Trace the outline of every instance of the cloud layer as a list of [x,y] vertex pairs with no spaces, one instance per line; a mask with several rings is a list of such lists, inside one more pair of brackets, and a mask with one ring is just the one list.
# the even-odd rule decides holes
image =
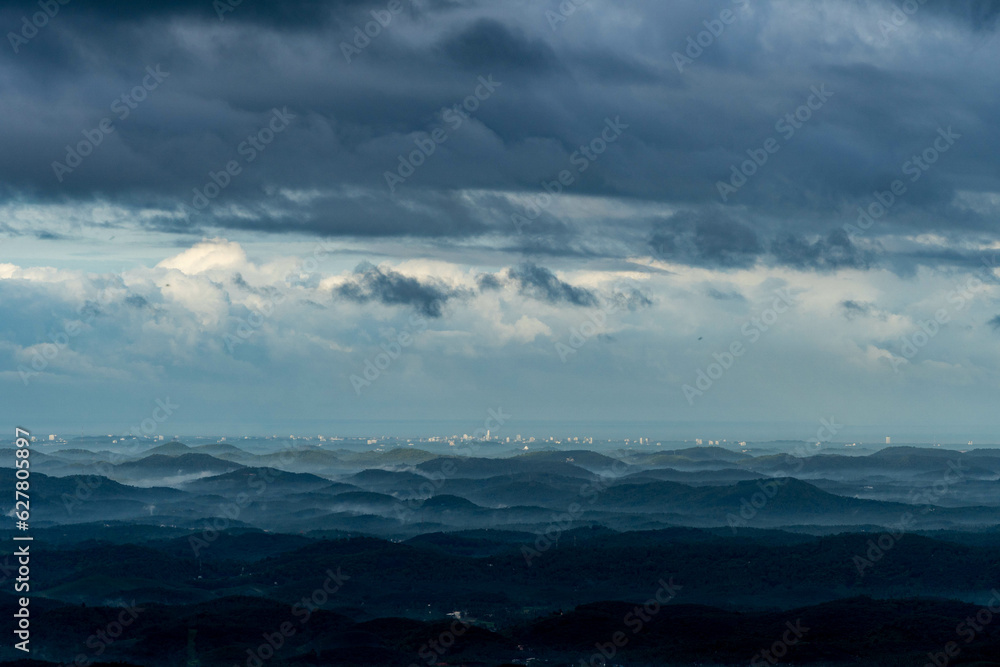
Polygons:
[[[812,419],[833,410],[857,423],[934,415],[936,422],[982,421],[983,398],[997,389],[995,254],[1000,207],[998,1],[966,0],[918,4],[868,0],[726,0],[620,3],[591,0],[568,12],[564,3],[404,0],[394,12],[385,1],[339,0],[234,5],[231,12],[205,2],[116,3],[74,0],[32,32],[37,3],[5,4],[0,13],[8,42],[1,51],[0,232],[9,251],[0,267],[2,376],[22,407],[42,418],[58,398],[68,420],[141,412],[150,392],[172,391],[203,411],[276,419],[458,416],[524,394],[524,410],[534,418],[711,419]],[[356,395],[348,378],[403,331],[413,342],[363,395]],[[745,356],[692,402],[682,393],[736,341],[748,344]],[[776,288],[795,294],[795,306],[765,329],[752,323],[772,308]],[[52,359],[35,360],[61,333],[70,341]]]

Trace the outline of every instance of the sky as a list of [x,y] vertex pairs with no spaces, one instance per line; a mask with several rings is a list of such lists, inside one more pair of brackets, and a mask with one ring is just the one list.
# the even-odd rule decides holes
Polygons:
[[337,432],[338,425],[447,420],[477,429],[494,409],[511,416],[502,429],[538,422],[591,423],[802,424],[806,438],[826,420],[933,437],[988,437],[1000,424],[1000,302],[997,218],[1000,211],[999,3],[991,0],[675,0],[668,2],[414,0],[117,2],[56,1],[0,5],[0,142],[0,411],[6,423],[77,432]]

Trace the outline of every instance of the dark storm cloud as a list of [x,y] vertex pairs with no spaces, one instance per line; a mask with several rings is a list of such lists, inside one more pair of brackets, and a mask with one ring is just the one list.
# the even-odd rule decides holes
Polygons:
[[987,323],[994,331],[1000,331],[1000,314],[990,319]]
[[[451,299],[471,296],[470,290],[449,287],[437,281],[423,281],[366,262],[358,266],[348,281],[334,289],[335,296],[358,303],[377,302],[386,305],[401,305],[412,306],[425,315],[436,318],[441,317],[444,305]],[[497,274],[479,274],[475,280],[480,292],[496,291],[509,284],[522,295],[548,303],[587,307],[599,305],[597,293],[561,280],[549,269],[529,262],[509,268]],[[616,289],[607,298],[618,307],[632,311],[653,305],[653,301],[639,289],[629,287]]]
[[527,257],[573,257],[584,258],[598,256],[603,256],[607,254],[589,246],[580,229],[574,229],[562,224],[558,224],[550,227],[544,231],[533,228],[530,234],[520,234],[511,240],[507,248],[510,252]]
[[321,310],[326,310],[328,307],[324,305],[310,299],[303,299],[298,302],[302,304],[314,309]]
[[639,289],[632,287],[615,290],[609,297],[609,302],[617,308],[622,308],[633,312],[653,305],[654,301]]
[[[943,247],[929,250],[924,249],[900,251],[891,256],[892,270],[901,275],[913,275],[919,267],[924,266],[930,267],[953,268],[980,272],[984,277],[996,282],[991,273],[981,273],[985,270],[991,270],[998,266],[998,258],[995,251],[971,251]],[[989,243],[993,239],[987,237],[974,240],[983,243]]]
[[506,70],[519,70],[540,76],[558,68],[558,59],[550,46],[540,39],[529,39],[523,32],[492,19],[482,19],[463,29],[460,33],[449,38],[441,45],[442,52],[457,66],[476,72]]
[[845,300],[840,303],[841,311],[843,315],[847,320],[851,321],[868,318],[883,322],[888,321],[890,313],[878,307],[875,303],[852,300]]
[[401,274],[390,269],[384,269],[365,263],[357,267],[350,281],[335,288],[334,294],[344,299],[358,303],[377,302],[386,305],[402,305],[411,306],[421,313],[429,317],[438,318],[442,316],[442,308],[452,298],[465,295],[464,291],[447,287],[438,283],[424,282]]
[[669,261],[721,267],[745,267],[753,265],[762,249],[756,233],[752,228],[723,214],[685,212],[676,214],[658,225],[648,243],[656,256]]
[[945,0],[941,2],[930,2],[925,6],[929,12],[936,13],[950,18],[979,31],[991,31],[996,29],[1000,20],[1000,0]]
[[[856,219],[854,211],[901,174],[904,163],[934,141],[938,127],[953,125],[962,138],[913,184],[871,234],[908,235],[935,230],[947,219],[957,244],[966,232],[993,235],[995,212],[964,204],[963,196],[1000,192],[995,119],[1000,113],[994,39],[999,3],[976,0],[925,3],[901,30],[882,36],[879,27],[893,3],[821,2],[815,14],[801,15],[777,0],[756,2],[681,73],[672,56],[730,1],[649,3],[627,8],[594,1],[553,32],[537,3],[409,3],[347,63],[340,47],[386,3],[353,0],[262,3],[245,0],[220,20],[211,1],[123,3],[73,0],[15,55],[9,47],[0,55],[1,109],[10,121],[0,129],[3,202],[109,203],[139,213],[140,224],[171,233],[200,235],[224,229],[350,237],[417,237],[443,245],[482,237],[499,248],[537,258],[653,253],[672,262],[719,268],[743,268],[770,262],[811,270],[872,267],[875,260],[830,230]],[[537,196],[601,131],[605,118],[619,116],[629,125],[622,137],[577,173],[565,194],[600,197],[624,207],[654,204],[681,211],[637,239],[628,215],[603,221],[598,232],[554,206],[519,234],[510,221],[512,194]],[[805,122],[723,207],[715,185],[772,135],[777,120],[805,105],[812,87],[825,83],[835,95]],[[288,108],[297,118],[203,209],[193,210],[192,195],[235,158],[246,137],[261,130],[273,108]],[[444,127],[449,134],[393,194],[384,179],[428,132]],[[51,167],[107,116],[115,128],[60,182]],[[124,119],[111,112],[111,104],[143,82],[145,68],[159,64],[171,75]],[[493,75],[504,84],[455,128],[441,114],[475,92],[478,77]],[[0,24],[16,28],[33,2],[0,10]],[[884,264],[900,271],[917,260],[887,257]]]
[[[552,304],[566,303],[575,306],[593,306],[599,304],[599,297],[594,291],[575,286],[558,278],[550,269],[528,262],[507,269],[497,274],[479,274],[475,279],[480,292],[498,291],[508,285],[513,287],[522,295]],[[607,303],[619,309],[634,311],[651,306],[655,303],[650,297],[638,288],[630,286],[620,286],[613,289],[602,297]]]
[[506,270],[506,278],[516,286],[521,294],[551,303],[567,303],[571,305],[587,307],[598,305],[598,300],[595,294],[590,290],[572,285],[561,280],[547,268],[528,262]]
[[[240,290],[259,295],[270,297],[277,297],[280,292],[274,286],[266,285],[259,287],[255,287],[247,282],[241,273],[238,272],[232,275],[231,281],[234,286]],[[218,285],[222,289],[222,285]]]
[[715,288],[709,288],[707,291],[708,296],[716,300],[725,301],[746,301],[745,297],[737,291],[722,291]]
[[146,307],[150,304],[144,296],[132,294],[125,298],[124,303],[131,308],[136,309],[141,309]]
[[868,303],[860,302],[853,300],[845,300],[840,304],[846,318],[850,320],[860,317],[864,317],[870,315],[872,312],[872,305]]
[[476,279],[477,284],[480,290],[485,291],[490,291],[497,290],[502,288],[502,283],[498,277],[492,274],[479,274]]
[[234,273],[232,280],[233,284],[242,289],[248,291],[254,291],[253,289],[246,281],[240,273]]
[[243,205],[239,215],[232,213],[229,205],[234,199],[228,198],[218,202],[219,206],[209,211],[195,211],[187,207],[188,217],[152,216],[148,223],[153,228],[165,231],[205,234],[212,226],[284,234],[307,234],[320,236],[457,238],[471,237],[490,231],[491,223],[476,214],[476,209],[451,192],[418,191],[406,199],[387,199],[373,196],[342,198],[325,196],[306,203],[261,198],[258,192],[235,198]]
[[[73,0],[60,10],[71,12],[74,21],[86,18],[103,23],[119,23],[180,18],[201,19],[257,23],[269,26],[315,27],[331,19],[335,10],[350,11],[370,6],[375,8],[380,4],[372,0],[292,0],[280,2],[265,2],[250,0],[220,0],[216,2],[200,0],[156,0],[148,2],[129,2],[125,0]],[[17,2],[7,8],[11,11],[37,11],[37,2]]]
[[774,241],[771,246],[771,251],[778,263],[800,269],[833,270],[844,268],[861,269],[868,268],[872,261],[871,255],[856,247],[845,231],[838,228],[825,237],[811,242],[791,235],[787,235]]

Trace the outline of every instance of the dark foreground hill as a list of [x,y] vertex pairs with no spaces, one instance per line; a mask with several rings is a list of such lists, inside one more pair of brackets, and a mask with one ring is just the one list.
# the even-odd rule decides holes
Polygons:
[[[43,661],[14,663],[37,667],[67,663],[88,664],[99,655],[106,660],[118,659],[146,667],[261,665],[313,667],[376,665],[405,667],[414,664],[534,664],[717,665],[762,665],[786,662],[804,665],[921,665],[938,659],[939,664],[990,664],[1000,652],[1000,623],[975,623],[984,607],[942,600],[908,599],[887,601],[861,597],[779,612],[740,613],[680,602],[685,589],[675,586],[673,601],[666,591],[671,582],[653,583],[646,599],[594,602],[499,630],[486,618],[409,619],[396,617],[361,620],[325,608],[350,581],[326,577],[313,592],[317,604],[304,600],[290,606],[259,597],[229,597],[198,604],[173,606],[129,604],[113,607],[50,606],[38,610],[34,617],[33,654]],[[0,597],[0,614],[14,613],[13,598]],[[11,657],[12,649],[5,647],[0,659]]]
[[508,531],[471,531],[461,534],[430,534],[402,543],[367,537],[328,540],[244,530],[195,532],[182,537],[165,529],[165,539],[151,538],[139,544],[115,544],[101,540],[49,546],[37,540],[32,560],[32,592],[71,604],[101,605],[120,599],[157,603],[205,602],[232,594],[263,596],[291,604],[315,588],[318,574],[339,568],[352,579],[338,596],[340,606],[364,609],[367,614],[425,617],[459,611],[507,623],[558,609],[606,599],[640,597],[658,579],[671,576],[684,585],[684,601],[738,610],[788,608],[861,595],[876,597],[937,596],[980,602],[1000,581],[996,543],[962,544],[911,534],[849,534],[821,537],[766,531],[736,536],[686,528],[620,534],[598,527],[555,532],[548,542],[533,534]]

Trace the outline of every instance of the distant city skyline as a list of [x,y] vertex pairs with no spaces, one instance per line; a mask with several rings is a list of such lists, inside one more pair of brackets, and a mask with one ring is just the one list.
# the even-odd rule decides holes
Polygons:
[[326,443],[371,438],[373,444],[383,439],[431,442],[478,440],[506,443],[542,444],[556,440],[561,444],[570,444],[575,440],[581,447],[616,442],[642,447],[659,446],[676,447],[680,442],[688,446],[723,446],[739,450],[741,443],[750,446],[779,442],[821,443],[823,450],[831,447],[860,446],[869,449],[914,445],[922,446],[939,445],[955,448],[1000,446],[1000,438],[993,437],[990,429],[956,430],[931,434],[925,429],[895,431],[897,436],[883,436],[884,426],[844,426],[832,438],[816,437],[817,427],[804,424],[744,424],[660,425],[644,424],[640,429],[619,424],[590,425],[522,423],[519,431],[499,431],[486,436],[475,429],[455,430],[462,425],[453,422],[401,423],[385,421],[371,424],[333,425],[321,430],[259,430],[252,432],[198,427],[186,432],[170,432],[147,435],[141,433],[63,429],[40,429],[34,436],[45,444],[51,435],[61,442],[71,442],[78,438],[135,438],[152,443],[189,439],[237,442],[242,439],[303,439]]

